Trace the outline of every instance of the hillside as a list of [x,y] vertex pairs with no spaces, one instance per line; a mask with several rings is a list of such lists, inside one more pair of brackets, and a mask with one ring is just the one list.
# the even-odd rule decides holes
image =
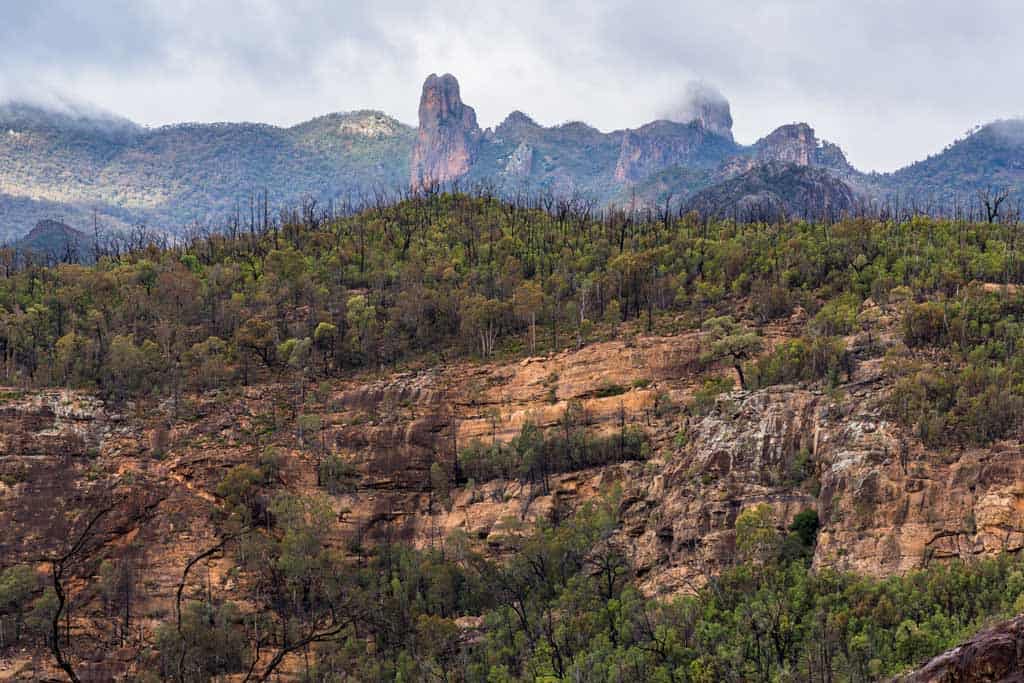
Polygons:
[[828,170],[795,163],[770,162],[754,165],[748,170],[700,190],[687,201],[685,209],[716,218],[732,218],[736,220],[773,222],[793,218],[838,218],[853,212],[856,202],[853,192],[845,183]]
[[953,143],[941,152],[878,180],[887,191],[900,193],[906,197],[919,197],[921,201],[941,205],[950,205],[957,197],[963,202],[972,200],[976,191],[997,188],[1011,188],[1014,192],[1015,204],[1024,194],[1024,120],[1004,120],[979,127],[964,138]]
[[573,207],[555,212],[468,195],[436,194],[321,222],[315,214],[262,231],[106,258],[96,265],[0,270],[0,525],[0,623],[0,676],[53,677],[52,622],[69,624],[55,642],[84,680],[125,675],[206,680],[228,676],[374,680],[752,680],[878,680],[906,672],[1024,604],[1021,500],[1024,376],[1019,358],[1024,258],[1007,238],[1013,226],[918,217],[911,223],[862,219],[758,225],[684,217],[645,221]]
[[0,115],[0,179],[0,193],[7,196],[0,219],[0,236],[10,238],[58,209],[80,229],[91,226],[94,209],[109,229],[144,223],[159,230],[178,231],[196,221],[219,225],[236,210],[247,214],[250,196],[267,191],[274,207],[295,203],[307,195],[322,201],[354,201],[381,189],[391,191],[405,183],[413,130],[375,111],[327,115],[288,129],[259,124],[184,124],[146,129],[126,123],[111,129],[105,119],[57,117],[42,109],[20,106],[5,106]]

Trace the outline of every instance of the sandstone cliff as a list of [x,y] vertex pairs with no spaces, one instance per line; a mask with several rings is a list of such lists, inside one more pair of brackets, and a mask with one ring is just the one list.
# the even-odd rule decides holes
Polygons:
[[614,179],[621,183],[637,182],[666,167],[681,164],[694,168],[710,168],[718,165],[723,157],[735,153],[737,147],[732,143],[731,134],[726,137],[717,132],[711,132],[699,122],[684,124],[667,121],[657,121],[645,125],[635,130],[627,130],[623,136],[619,158],[616,164]]
[[[700,333],[607,340],[549,356],[488,365],[455,364],[384,376],[340,380],[304,394],[289,384],[248,387],[151,405],[110,406],[84,393],[67,391],[3,392],[0,407],[0,524],[6,531],[0,549],[10,561],[33,562],[61,546],[73,515],[112,499],[117,504],[93,560],[133,553],[147,578],[138,598],[138,628],[151,630],[167,610],[187,560],[216,542],[217,485],[233,465],[254,462],[269,444],[283,453],[278,486],[305,493],[318,492],[316,464],[325,451],[342,456],[355,472],[352,488],[328,497],[338,520],[330,535],[338,548],[354,554],[379,542],[401,540],[423,548],[456,533],[488,553],[501,557],[509,535],[538,519],[564,515],[585,502],[615,492],[621,521],[618,539],[645,594],[667,596],[691,591],[734,560],[735,520],[744,509],[766,502],[781,530],[803,509],[816,509],[822,524],[813,564],[883,576],[947,559],[974,557],[1024,549],[1024,461],[1019,441],[998,443],[989,448],[930,452],[887,417],[880,403],[890,388],[879,354],[850,339],[861,355],[852,376],[834,392],[793,385],[724,394],[704,416],[683,410],[706,372],[695,362],[703,342]],[[554,475],[545,487],[503,479],[456,486],[442,496],[430,482],[434,462],[451,468],[459,450],[474,442],[509,441],[527,421],[555,428],[571,401],[581,408],[595,431],[613,435],[624,424],[644,429],[652,446],[651,458]],[[236,588],[230,554],[218,554],[188,592],[213,586],[228,597]],[[87,591],[78,597],[74,629],[91,629],[89,605],[98,598]],[[762,330],[769,345],[792,334],[802,321],[769,325]],[[318,415],[319,429],[313,438],[298,431],[294,411]],[[877,342],[884,348],[899,319],[887,308]],[[29,672],[32,662],[11,664]]]

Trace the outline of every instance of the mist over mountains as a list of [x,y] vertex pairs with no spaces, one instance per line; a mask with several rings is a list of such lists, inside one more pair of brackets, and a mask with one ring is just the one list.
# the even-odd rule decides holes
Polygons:
[[[429,76],[421,94],[418,129],[380,112],[364,111],[328,114],[291,127],[249,123],[179,124],[147,129],[115,115],[74,106],[10,102],[0,105],[0,241],[9,241],[29,232],[41,220],[56,219],[90,234],[95,220],[104,229],[122,229],[139,224],[174,234],[197,222],[215,227],[233,214],[247,212],[252,197],[267,192],[271,207],[294,205],[303,200],[358,203],[374,195],[459,183],[463,187],[484,184],[502,193],[539,193],[583,198],[597,205],[669,205],[752,219],[763,207],[768,215],[808,215],[827,206],[832,213],[894,200],[937,213],[971,201],[979,190],[998,187],[1017,193],[1024,188],[1024,123],[1015,119],[982,126],[937,154],[889,174],[863,173],[852,167],[839,147],[821,139],[808,123],[783,125],[748,146],[734,141],[729,101],[711,85],[693,82],[661,119],[633,129],[602,132],[581,121],[543,127],[523,112],[513,112],[496,127],[481,130],[453,75]],[[809,197],[806,187],[827,194]],[[782,173],[778,164],[795,167]]]

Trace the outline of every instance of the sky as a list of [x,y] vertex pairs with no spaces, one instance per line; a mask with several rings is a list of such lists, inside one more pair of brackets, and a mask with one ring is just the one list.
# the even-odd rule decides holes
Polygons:
[[624,2],[599,0],[577,4],[547,0],[520,0],[516,2],[280,0],[221,2],[214,0],[0,0],[0,98],[110,111],[149,126],[184,121],[260,121],[287,126],[327,112],[372,108],[414,124],[421,85],[427,74],[449,72],[459,77],[463,100],[476,109],[481,126],[494,126],[516,108],[547,125],[580,119],[603,130],[635,127],[677,108],[689,82],[701,81],[719,89],[731,102],[736,140],[749,144],[780,124],[806,120],[822,138],[841,144],[853,164],[863,170],[890,170],[937,152],[976,124],[1024,114],[1024,89],[1018,85],[1024,56],[1024,4],[1018,0],[749,0]]

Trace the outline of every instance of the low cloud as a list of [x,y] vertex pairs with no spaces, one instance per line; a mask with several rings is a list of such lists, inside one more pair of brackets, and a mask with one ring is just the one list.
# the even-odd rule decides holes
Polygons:
[[725,96],[714,86],[705,81],[690,81],[686,86],[682,95],[677,103],[667,108],[662,113],[660,118],[681,123],[686,123],[699,119],[703,113],[710,109],[717,109],[729,111],[729,103]]

